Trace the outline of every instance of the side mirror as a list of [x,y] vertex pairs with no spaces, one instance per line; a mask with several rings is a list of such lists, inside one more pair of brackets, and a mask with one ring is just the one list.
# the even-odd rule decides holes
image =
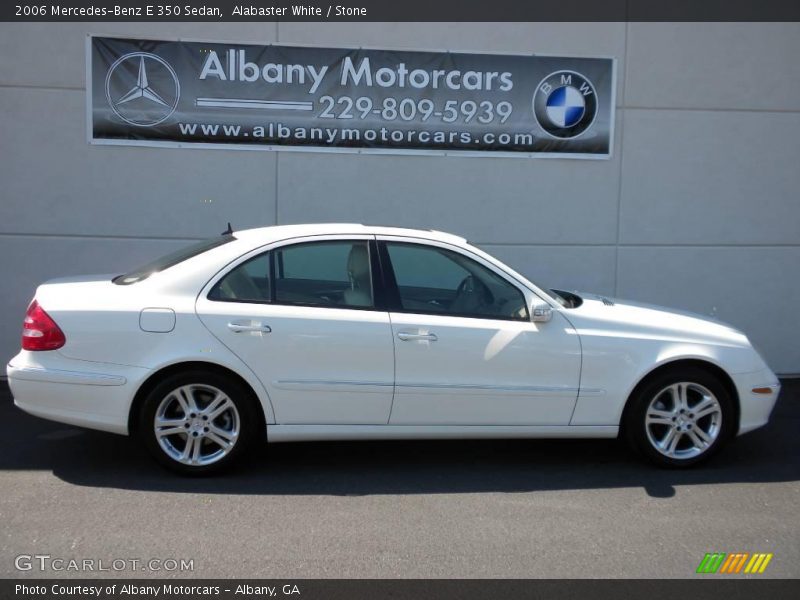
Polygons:
[[531,322],[549,322],[552,317],[552,308],[548,304],[542,303],[534,303],[532,307],[531,314]]

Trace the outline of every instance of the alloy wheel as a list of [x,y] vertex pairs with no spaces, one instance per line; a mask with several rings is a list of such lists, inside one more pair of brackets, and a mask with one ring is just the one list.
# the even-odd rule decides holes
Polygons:
[[213,386],[205,384],[190,384],[176,388],[165,396],[157,407],[153,423],[155,437],[161,449],[173,460],[188,466],[209,465],[217,462],[229,454],[236,444],[240,433],[240,416],[235,404],[224,392]]
[[678,382],[665,387],[652,398],[645,414],[645,428],[648,441],[657,452],[669,458],[678,460],[692,458],[702,455],[712,446],[719,436],[722,426],[722,408],[716,396],[705,386],[692,382]]

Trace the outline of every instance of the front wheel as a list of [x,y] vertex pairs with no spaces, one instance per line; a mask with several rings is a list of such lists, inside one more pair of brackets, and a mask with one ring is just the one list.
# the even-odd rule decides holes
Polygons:
[[630,444],[650,460],[660,466],[678,468],[691,466],[710,457],[732,436],[735,428],[734,404],[730,394],[717,378],[704,370],[687,368],[670,372],[656,377],[642,387],[633,397],[623,425]]
[[242,385],[232,379],[219,374],[198,371],[182,373],[168,377],[157,385],[146,397],[140,414],[139,431],[147,448],[159,463],[172,470],[184,474],[206,474],[226,469],[237,461],[256,437],[259,420],[250,395]]

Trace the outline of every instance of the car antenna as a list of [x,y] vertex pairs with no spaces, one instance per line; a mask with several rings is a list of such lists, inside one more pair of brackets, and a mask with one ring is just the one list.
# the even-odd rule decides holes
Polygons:
[[227,230],[226,230],[220,234],[222,235],[229,235],[233,234],[233,230],[230,222],[228,222],[227,225]]

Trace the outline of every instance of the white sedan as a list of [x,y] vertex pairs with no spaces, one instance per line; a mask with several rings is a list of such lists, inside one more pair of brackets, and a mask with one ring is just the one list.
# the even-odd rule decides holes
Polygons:
[[203,473],[227,467],[256,443],[316,440],[455,438],[626,438],[636,450],[661,466],[690,466],[710,456],[728,440],[766,424],[779,392],[779,382],[742,332],[700,316],[596,296],[543,289],[460,237],[439,232],[345,224],[281,226],[231,232],[189,247],[123,275],[57,279],[40,285],[25,317],[21,352],[9,362],[7,373],[16,405],[31,414],[70,424],[139,437],[160,463],[183,473]]

